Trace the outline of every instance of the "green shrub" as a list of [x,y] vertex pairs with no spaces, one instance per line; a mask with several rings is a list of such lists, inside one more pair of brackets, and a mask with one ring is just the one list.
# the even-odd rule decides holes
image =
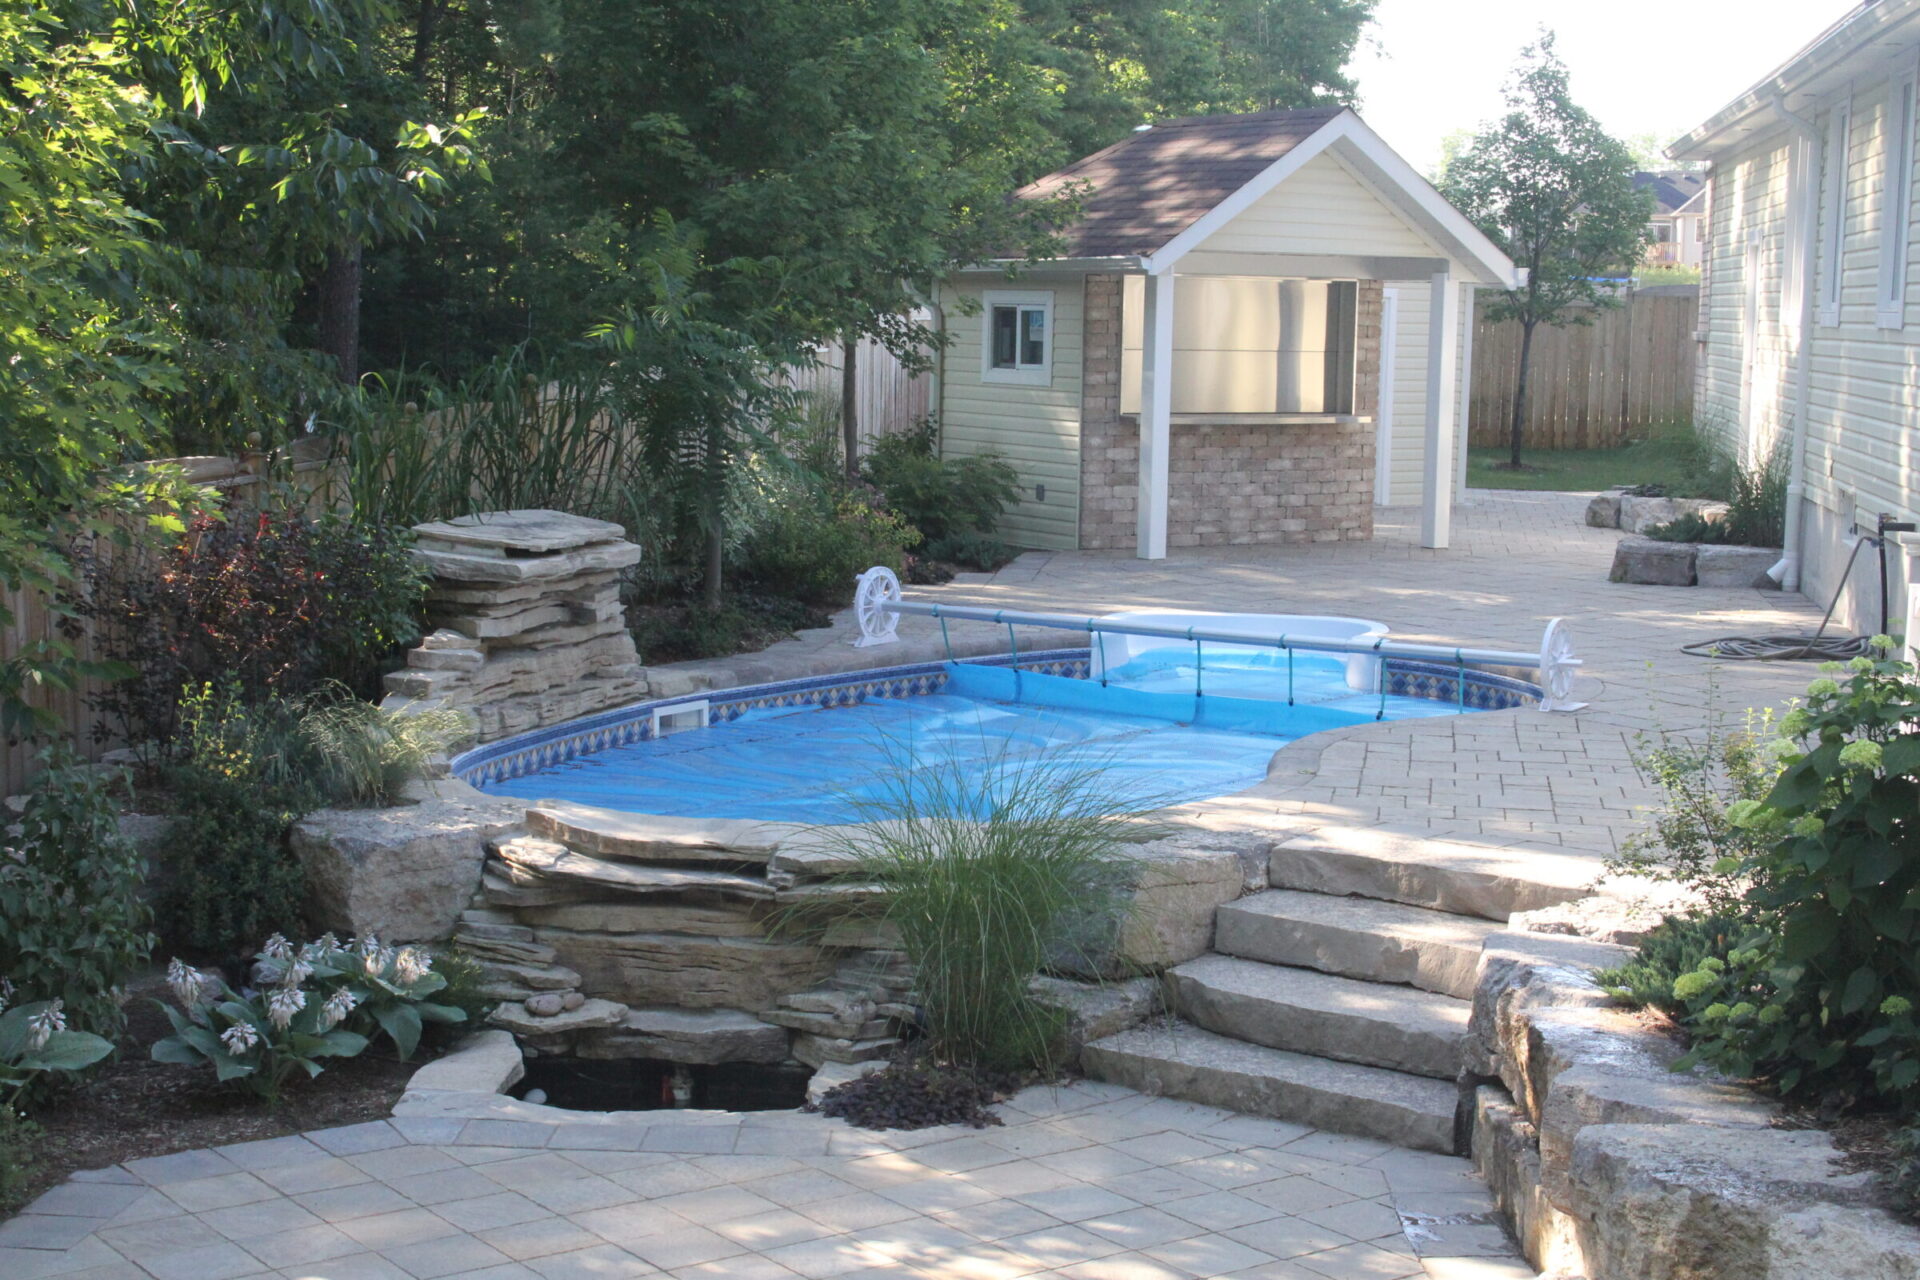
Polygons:
[[9,976],[21,1001],[59,1000],[79,1024],[113,1035],[124,1025],[119,988],[146,960],[153,945],[149,912],[140,894],[145,873],[141,857],[120,834],[113,788],[125,778],[77,764],[68,748],[53,748],[39,757],[44,768],[27,795],[16,834],[5,837],[12,848],[0,849],[0,975]]
[[764,592],[785,594],[810,603],[839,606],[851,600],[857,575],[878,564],[899,571],[914,533],[899,518],[856,493],[828,488],[818,493],[803,493],[769,513],[769,518],[750,534],[744,551],[743,576]]
[[359,525],[330,516],[316,520],[297,513],[236,512],[224,517],[203,515],[193,521],[186,536],[157,561],[114,562],[95,571],[84,610],[94,619],[106,653],[134,673],[110,686],[97,703],[136,742],[169,743],[173,738],[181,688],[216,683],[234,689],[247,703],[301,696],[330,682],[342,683],[359,696],[378,697],[380,678],[394,653],[418,639],[426,578],[401,532]]
[[9,984],[0,982],[0,1106],[11,1110],[41,1078],[50,1073],[70,1073],[85,1070],[110,1054],[114,1046],[94,1033],[69,1028],[61,999],[8,1006]]
[[1771,547],[1783,546],[1787,511],[1788,464],[1784,451],[1777,449],[1760,465],[1752,467],[1735,466],[1731,471],[1728,494],[1729,509],[1724,519],[1727,542],[1737,545]]
[[919,533],[922,542],[935,543],[960,533],[992,534],[1005,508],[1020,501],[1021,491],[1016,470],[993,454],[984,454],[944,460],[936,456],[930,427],[918,431],[881,437],[862,466],[865,477],[879,490],[886,506]]
[[950,563],[977,570],[990,572],[999,569],[1014,559],[1017,553],[1005,543],[991,535],[970,530],[952,534],[924,543],[923,554],[929,560]]
[[1653,1007],[1678,1018],[1684,1011],[1684,1004],[1674,994],[1674,984],[1682,975],[1700,968],[1708,958],[1724,961],[1746,928],[1737,915],[1696,912],[1666,918],[1642,939],[1633,958],[1618,967],[1595,974],[1595,981],[1612,996],[1637,1007]]
[[1643,536],[1660,541],[1681,543],[1724,544],[1732,542],[1729,527],[1724,521],[1707,519],[1693,512],[1684,512],[1672,521],[1652,525],[1643,530]]
[[913,963],[930,1047],[936,1055],[970,1069],[996,1072],[1053,1071],[1062,1023],[1061,1012],[1037,1003],[1030,989],[1033,978],[1079,939],[1106,945],[1110,931],[1090,939],[1084,928],[1090,917],[1116,928],[1126,905],[1126,868],[1117,856],[1136,808],[1114,794],[1097,768],[1009,760],[989,769],[938,761],[903,764],[882,781],[879,798],[862,803],[862,820],[842,842],[850,861],[846,882],[881,889],[877,908]]
[[[1920,946],[1920,732],[1920,690],[1908,665],[1887,659],[1862,657],[1845,664],[1827,664],[1800,706],[1782,718],[1779,777],[1763,800],[1741,800],[1728,808],[1727,819],[1751,838],[1755,850],[1731,870],[1750,881],[1740,903],[1752,925],[1723,960],[1709,958],[1674,984],[1695,1043],[1681,1063],[1704,1062],[1733,1076],[1764,1075],[1785,1092],[1912,1106],[1920,1100]],[[1875,638],[1882,655],[1893,641]]]
[[285,846],[290,824],[324,803],[305,766],[310,754],[301,748],[295,715],[281,702],[247,706],[233,689],[203,685],[180,698],[178,760],[165,771],[177,813],[161,846],[160,857],[167,874],[161,898],[162,930],[175,945],[222,960],[247,951],[269,933],[297,931],[304,916],[305,879],[300,863]]

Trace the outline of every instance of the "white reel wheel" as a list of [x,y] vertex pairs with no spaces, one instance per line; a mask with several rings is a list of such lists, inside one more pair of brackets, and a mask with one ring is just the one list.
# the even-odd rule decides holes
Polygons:
[[855,647],[868,647],[896,642],[899,614],[887,606],[899,602],[903,596],[899,580],[893,571],[883,566],[876,566],[859,575],[854,603],[855,618],[860,635],[852,642]]
[[1575,656],[1570,624],[1562,617],[1550,620],[1543,636],[1540,654],[1539,677],[1543,695],[1540,707],[1543,711],[1575,711],[1587,705],[1572,700],[1573,683],[1584,663]]

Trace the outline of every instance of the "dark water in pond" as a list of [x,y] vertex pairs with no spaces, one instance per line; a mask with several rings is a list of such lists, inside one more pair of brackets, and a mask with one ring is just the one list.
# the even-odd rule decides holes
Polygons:
[[[546,1092],[546,1105],[584,1111],[666,1110],[675,1108],[672,1086],[677,1064],[648,1060],[590,1060],[542,1056],[526,1061],[526,1076],[512,1091],[517,1098],[536,1088]],[[812,1069],[798,1064],[727,1063],[684,1067],[693,1087],[686,1106],[695,1109],[755,1111],[794,1109],[804,1103]]]

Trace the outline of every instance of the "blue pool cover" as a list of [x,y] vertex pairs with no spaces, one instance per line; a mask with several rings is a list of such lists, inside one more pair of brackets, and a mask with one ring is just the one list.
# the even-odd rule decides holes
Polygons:
[[1210,651],[1197,674],[1189,651],[1155,650],[1109,672],[1106,683],[953,662],[943,693],[905,698],[872,698],[852,706],[754,709],[726,723],[596,752],[521,776],[485,784],[489,792],[532,800],[555,799],[632,812],[819,823],[870,821],[897,805],[905,776],[1017,776],[1036,767],[1097,774],[1104,792],[1127,807],[1178,803],[1242,790],[1263,780],[1272,756],[1285,743],[1318,731],[1373,721],[1456,714],[1454,703],[1356,692],[1346,686],[1340,659],[1309,657],[1254,655],[1217,660]]

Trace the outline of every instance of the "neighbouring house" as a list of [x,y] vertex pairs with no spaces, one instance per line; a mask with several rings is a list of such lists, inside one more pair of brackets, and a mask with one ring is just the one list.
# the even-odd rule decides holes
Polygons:
[[[1881,512],[1912,521],[1920,510],[1920,300],[1914,297],[1916,77],[1920,75],[1920,0],[1881,0],[1860,5],[1668,150],[1676,160],[1708,162],[1708,232],[1697,333],[1696,415],[1748,463],[1778,456],[1789,471],[1786,546],[1777,576],[1822,603],[1843,586],[1839,618],[1854,631],[1879,627],[1880,582],[1868,548],[1849,574],[1854,530],[1871,530]],[[1901,626],[1920,583],[1920,545],[1910,533],[1889,548],[1893,630],[1920,634],[1920,625]]]
[[1705,189],[1705,175],[1683,170],[1636,172],[1633,176],[1634,188],[1651,192],[1654,203],[1650,224],[1652,240],[1643,259],[1647,266],[1699,267],[1704,233],[1704,203],[1699,200]]
[[1083,198],[1064,256],[1036,264],[989,263],[959,274],[936,299],[950,342],[940,361],[936,395],[944,453],[996,452],[1017,468],[1024,496],[1001,525],[1008,541],[1043,549],[1127,549],[1152,560],[1175,548],[1370,538],[1375,504],[1421,504],[1423,544],[1446,546],[1451,503],[1464,475],[1464,449],[1455,437],[1463,415],[1473,290],[1512,287],[1521,278],[1510,260],[1348,109],[1316,109],[1188,118],[1158,123],[1026,187],[1021,196],[1042,198],[1075,183]]

